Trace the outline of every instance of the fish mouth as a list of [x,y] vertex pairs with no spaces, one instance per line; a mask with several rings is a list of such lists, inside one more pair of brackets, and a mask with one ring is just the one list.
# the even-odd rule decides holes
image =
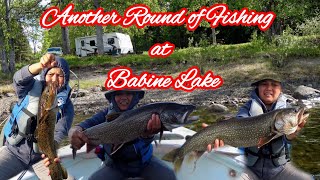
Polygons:
[[171,123],[166,122],[162,122],[163,126],[164,126],[164,130],[170,131],[175,128],[180,127],[198,120],[199,118],[199,116],[189,116],[193,111],[195,108],[195,106],[191,105],[186,106],[188,107],[184,107],[182,112],[177,114],[174,118],[174,121],[170,122]]
[[189,116],[193,111],[195,108],[195,106],[191,105],[187,108],[189,109],[183,114],[182,118],[181,118],[184,123],[186,124],[190,123],[199,119],[199,116]]

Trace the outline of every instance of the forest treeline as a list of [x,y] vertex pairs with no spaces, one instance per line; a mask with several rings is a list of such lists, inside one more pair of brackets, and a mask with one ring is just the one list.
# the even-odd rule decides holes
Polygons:
[[[130,35],[134,48],[135,52],[147,51],[153,44],[168,41],[175,44],[176,48],[180,49],[188,47],[207,47],[211,45],[232,44],[245,43],[257,38],[257,36],[269,43],[277,43],[276,39],[280,36],[287,35],[301,36],[320,35],[320,1],[308,0],[303,1],[297,0],[263,0],[259,1],[253,0],[135,0],[131,1],[115,0],[104,1],[100,0],[75,0],[71,1],[61,0],[54,0],[48,3],[38,0],[2,0],[0,4],[0,47],[1,73],[11,73],[15,72],[16,62],[23,61],[29,61],[46,52],[46,49],[50,47],[62,47],[64,54],[75,54],[75,38],[84,36],[97,35],[98,39],[97,43],[98,49],[98,53],[102,54],[101,47],[103,50],[102,37],[103,33],[114,32],[122,32]],[[249,9],[263,12],[272,11],[276,14],[276,18],[269,30],[262,32],[257,27],[237,26],[219,26],[214,29],[210,28],[209,22],[203,21],[195,31],[188,31],[185,26],[150,26],[140,29],[134,26],[126,28],[119,26],[71,26],[65,27],[55,26],[51,29],[41,30],[39,23],[40,16],[46,9],[52,6],[56,6],[62,9],[70,3],[74,3],[75,7],[74,11],[80,12],[101,7],[106,11],[116,10],[121,14],[130,6],[134,4],[144,4],[151,8],[151,12],[176,12],[183,8],[187,8],[189,12],[198,11],[201,7],[205,6],[209,7],[217,3],[223,3],[227,4],[230,10],[240,10],[245,7]],[[37,44],[43,44],[39,51],[37,51]],[[31,49],[29,42],[33,43],[34,49]]]

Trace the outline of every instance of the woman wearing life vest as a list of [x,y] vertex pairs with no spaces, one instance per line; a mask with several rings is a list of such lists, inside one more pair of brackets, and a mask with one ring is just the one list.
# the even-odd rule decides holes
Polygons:
[[[104,166],[95,172],[89,179],[97,180],[100,179],[108,179],[121,180],[130,177],[142,177],[146,180],[175,180],[176,178],[174,172],[160,160],[152,155],[152,142],[154,139],[154,135],[160,131],[161,125],[159,115],[153,114],[148,123],[147,128],[147,133],[143,136],[125,144],[120,148],[114,146],[116,145],[109,144],[105,144],[95,151],[104,162]],[[145,91],[139,90],[128,90],[116,91],[110,90],[105,95],[106,98],[110,103],[109,107],[96,114],[90,118],[82,122],[70,130],[69,135],[70,141],[73,147],[79,149],[86,143],[88,143],[88,139],[82,132],[83,130],[99,124],[106,122],[106,115],[127,110],[133,109],[144,96]],[[112,155],[110,154],[116,150]]]
[[[250,147],[244,149],[246,156],[248,169],[240,176],[244,179],[248,179],[253,180],[253,179],[276,180],[290,179],[295,180],[304,180],[313,179],[311,175],[296,168],[290,161],[290,154],[291,140],[293,140],[301,129],[305,125],[306,121],[303,121],[299,126],[296,132],[289,135],[284,135],[271,141],[267,144],[259,148],[257,147]],[[275,110],[288,107],[285,96],[282,93],[282,83],[276,75],[270,74],[251,84],[255,88],[251,93],[251,98],[244,106],[239,109],[237,116],[239,120],[243,117],[255,116]],[[225,145],[224,144],[223,140],[216,139],[214,142],[214,148]],[[211,145],[208,145],[208,151],[211,151]]]
[[8,179],[27,169],[33,169],[34,171],[40,179],[52,179],[48,175],[49,170],[42,161],[41,154],[38,150],[34,135],[37,124],[36,118],[38,111],[39,101],[42,91],[47,83],[54,83],[58,85],[57,100],[59,108],[55,130],[54,139],[57,144],[61,142],[63,138],[67,136],[73,120],[74,114],[74,108],[69,96],[70,93],[69,80],[70,73],[68,64],[63,58],[55,56],[52,54],[47,54],[42,56],[39,62],[26,66],[19,70],[14,74],[13,81],[14,88],[19,100],[13,109],[10,120],[6,124],[3,129],[3,132],[5,140],[4,145],[0,149],[0,179]]

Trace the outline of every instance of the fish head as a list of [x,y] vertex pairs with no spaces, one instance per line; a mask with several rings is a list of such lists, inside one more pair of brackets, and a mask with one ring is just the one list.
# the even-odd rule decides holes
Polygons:
[[45,110],[46,111],[50,110],[56,107],[57,101],[56,103],[57,89],[58,86],[52,83],[50,83],[46,85],[42,93],[40,101],[40,113],[43,114]]
[[189,116],[193,111],[196,107],[193,105],[185,105],[174,103],[170,103],[165,106],[163,110],[160,114],[160,119],[166,130],[171,130],[177,127],[184,126],[182,125],[188,124],[198,119],[194,117],[189,117]]
[[309,114],[304,114],[305,110],[304,108],[285,108],[287,109],[282,109],[276,114],[275,119],[275,128],[279,133],[286,134],[288,135],[293,133],[297,130],[298,126],[300,123],[308,118]]

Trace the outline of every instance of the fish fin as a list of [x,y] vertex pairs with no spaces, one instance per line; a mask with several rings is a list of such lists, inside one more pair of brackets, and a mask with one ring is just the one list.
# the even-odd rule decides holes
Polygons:
[[188,164],[189,163],[194,160],[198,160],[203,154],[205,151],[192,151],[189,155],[187,159]]
[[154,140],[154,143],[157,148],[158,144],[156,140]]
[[159,144],[161,144],[161,142],[163,134],[163,129],[161,129],[160,134],[159,140]]
[[170,162],[174,162],[176,157],[177,152],[181,149],[179,148],[178,148],[171,150],[171,151],[163,156],[162,159],[163,160]]
[[191,173],[193,173],[195,171],[197,162],[202,155],[203,155],[205,151],[192,151],[189,156],[187,160],[187,163],[192,163],[190,162],[194,161],[193,164],[193,166],[194,164],[193,169]]
[[110,122],[114,120],[119,117],[122,113],[120,112],[116,112],[114,113],[113,113],[106,115],[106,121]]
[[272,134],[272,135],[265,137],[259,138],[258,147],[259,148],[268,143],[274,139],[278,138],[280,135],[276,134]]
[[72,148],[72,154],[74,160],[76,156],[76,150],[77,152],[76,148],[74,148],[71,144],[70,148]]
[[109,154],[112,155],[118,151],[124,144],[123,142],[122,144],[118,145],[120,144],[114,146],[117,146],[116,149],[115,149]]
[[170,131],[171,133],[172,129],[173,129],[179,126],[173,124],[162,122],[163,129],[167,131]]
[[193,135],[186,135],[185,138],[186,141],[190,139],[192,136]]

